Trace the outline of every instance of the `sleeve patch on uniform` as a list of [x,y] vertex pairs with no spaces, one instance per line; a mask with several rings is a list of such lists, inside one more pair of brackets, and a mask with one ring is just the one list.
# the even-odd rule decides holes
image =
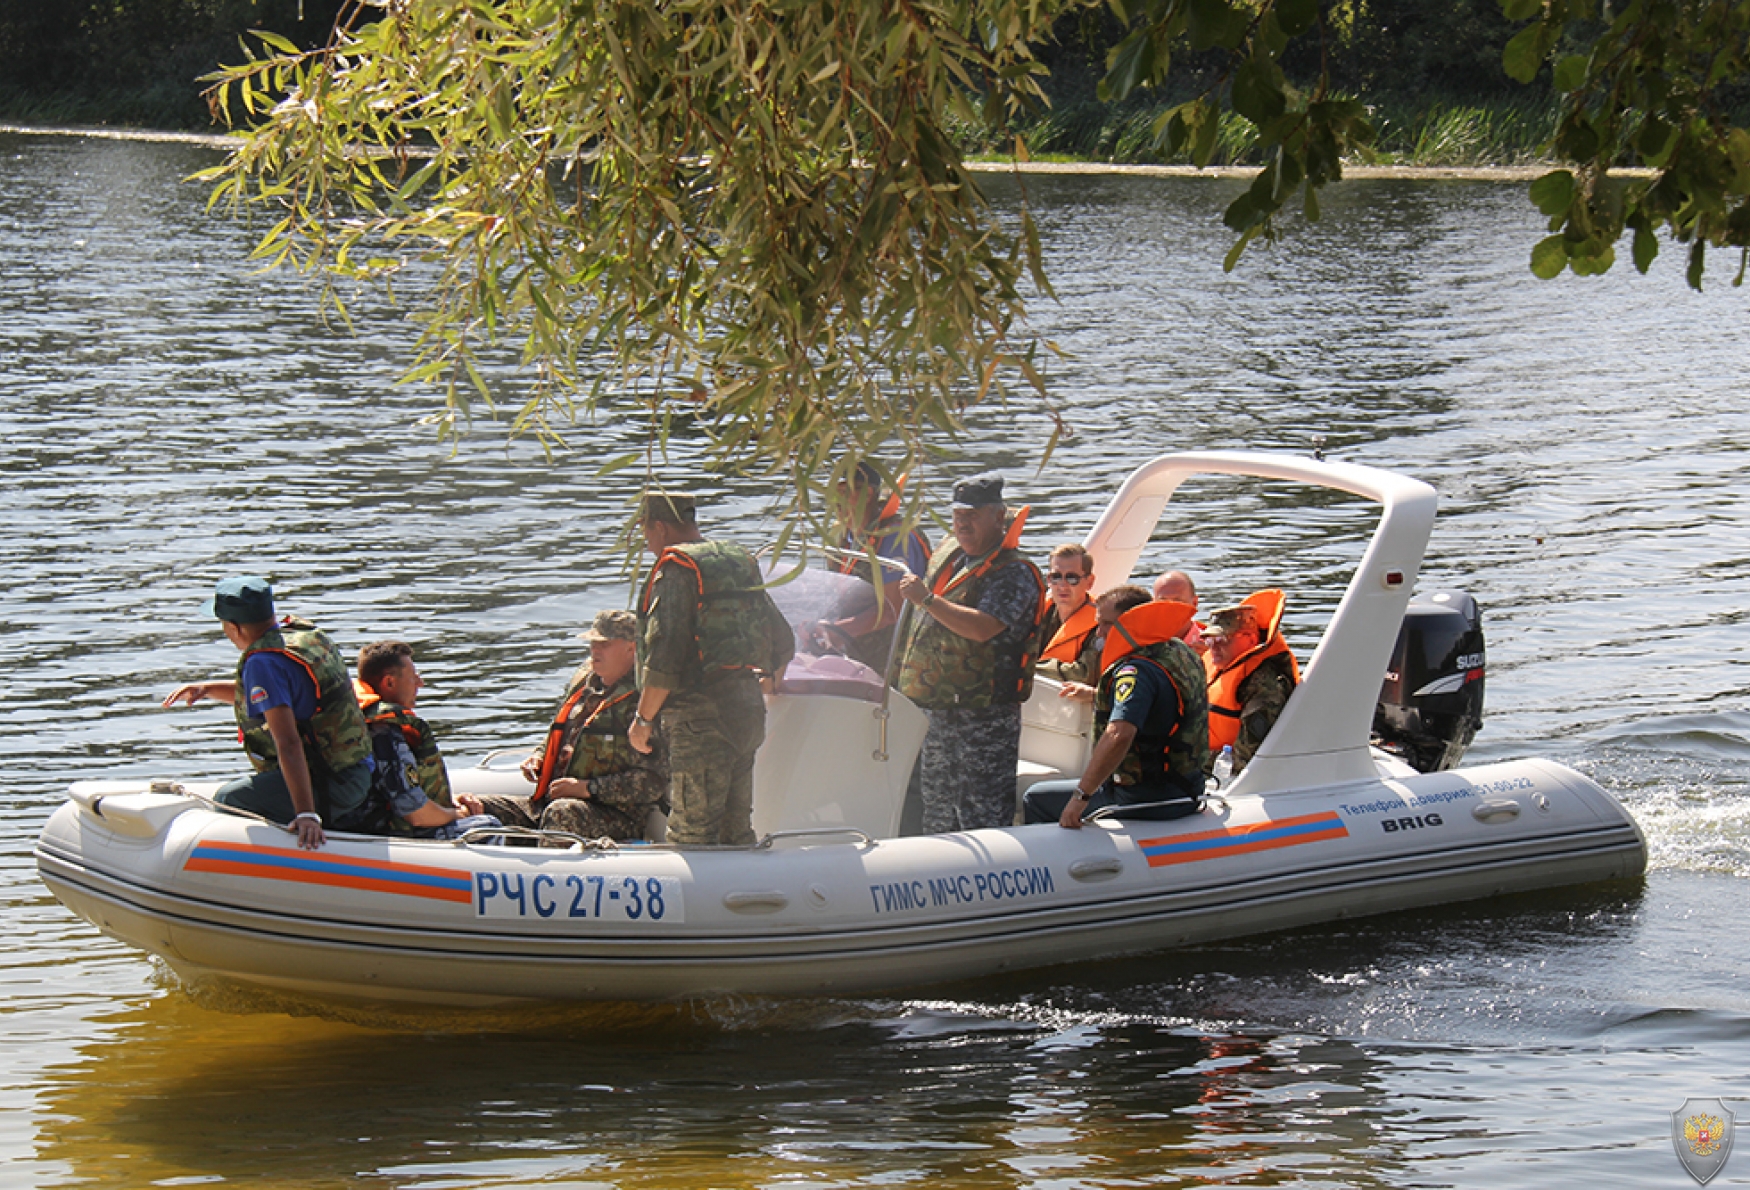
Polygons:
[[269,697],[267,690],[261,686],[254,686],[249,689],[248,696],[248,701],[251,706],[258,705],[266,702]]
[[1127,701],[1135,689],[1136,683],[1136,674],[1132,671],[1120,673],[1115,682],[1113,695],[1115,704]]

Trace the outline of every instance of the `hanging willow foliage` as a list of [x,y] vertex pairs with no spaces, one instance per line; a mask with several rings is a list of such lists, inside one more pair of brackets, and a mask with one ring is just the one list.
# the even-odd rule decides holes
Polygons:
[[997,119],[1040,96],[1031,45],[1045,34],[1056,7],[1026,3],[876,2],[417,0],[343,21],[327,49],[304,53],[268,34],[265,53],[217,75],[211,98],[222,119],[251,126],[225,163],[207,173],[214,204],[268,206],[276,218],[255,255],[340,279],[385,282],[420,268],[422,336],[408,379],[446,384],[451,431],[476,399],[493,400],[473,355],[485,341],[516,341],[542,383],[516,416],[519,428],[557,435],[576,403],[638,402],[659,430],[678,414],[709,432],[709,466],[792,478],[799,510],[809,510],[858,459],[882,449],[892,469],[909,469],[975,405],[1019,381],[1043,397],[1034,340],[1016,334],[1025,277],[1048,293],[1029,212],[1005,226],[994,217],[941,127],[945,114]]
[[[1224,110],[1248,120],[1268,163],[1223,215],[1236,237],[1227,268],[1255,241],[1271,239],[1289,202],[1316,220],[1319,192],[1374,135],[1363,104],[1330,88],[1327,71],[1297,87],[1280,63],[1295,38],[1331,44],[1354,18],[1353,5],[1298,0],[352,0],[327,47],[310,53],[262,34],[263,53],[212,77],[216,116],[247,128],[224,164],[206,172],[215,205],[272,212],[256,256],[349,281],[389,283],[413,271],[423,332],[408,379],[447,385],[447,431],[492,395],[475,362],[481,344],[517,341],[539,381],[515,425],[555,439],[578,409],[643,412],[653,429],[648,450],[602,463],[604,470],[653,460],[678,418],[708,434],[707,466],[789,480],[788,524],[823,520],[841,478],[879,449],[887,475],[915,468],[960,431],[971,408],[1012,391],[1030,393],[1052,430],[1045,457],[1066,428],[1046,398],[1038,342],[1024,332],[1023,284],[1049,295],[1035,225],[1025,206],[1006,224],[987,205],[944,129],[951,118],[996,123],[1043,99],[1035,51],[1064,12],[1105,5],[1130,29],[1111,51],[1101,93],[1112,100],[1167,81],[1174,58],[1195,52],[1211,85],[1164,113],[1153,130],[1157,145],[1208,161]],[[1691,245],[1690,282],[1699,286],[1705,245],[1750,245],[1750,139],[1737,122],[1750,33],[1750,0],[1637,0],[1605,11],[1598,0],[1501,0],[1508,20],[1531,20],[1504,54],[1508,73],[1529,81],[1548,63],[1569,107],[1554,148],[1580,167],[1546,176],[1531,193],[1552,224],[1531,258],[1537,274],[1601,272],[1628,231],[1644,271],[1662,229]],[[1651,165],[1651,177],[1622,181],[1609,172],[1623,162]]]

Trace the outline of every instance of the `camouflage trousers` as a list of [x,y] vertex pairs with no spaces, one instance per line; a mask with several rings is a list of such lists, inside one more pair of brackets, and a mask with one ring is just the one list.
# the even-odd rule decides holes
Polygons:
[[720,680],[705,690],[675,690],[663,706],[661,721],[668,737],[671,784],[668,841],[678,845],[750,845],[756,840],[751,821],[754,758],[765,734],[765,703],[757,679],[751,675]]
[[[528,798],[502,795],[484,795],[479,797],[483,814],[495,816],[503,825],[565,832],[589,839],[608,837],[621,841],[641,839],[644,831],[644,816],[589,800],[571,798],[551,799],[538,811]],[[562,840],[543,840],[541,846],[564,847],[571,845]]]
[[929,710],[929,724],[919,759],[924,833],[1012,826],[1016,816],[1016,779],[1022,711],[1019,703],[975,710]]

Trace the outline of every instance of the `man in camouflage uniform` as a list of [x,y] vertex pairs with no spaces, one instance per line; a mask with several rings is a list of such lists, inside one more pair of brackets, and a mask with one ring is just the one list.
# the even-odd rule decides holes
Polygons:
[[915,609],[903,643],[896,688],[927,713],[929,724],[918,763],[925,833],[1013,825],[1022,705],[1031,692],[1044,583],[1036,567],[1015,549],[1019,523],[1010,528],[1000,477],[989,473],[955,484],[951,538],[935,551],[924,578],[908,577],[900,582],[900,593]]
[[1121,817],[1155,820],[1178,818],[1196,812],[1201,806],[1208,752],[1208,725],[1202,661],[1179,636],[1194,613],[1188,604],[1152,601],[1150,592],[1138,586],[1124,586],[1104,593],[1097,602],[1103,669],[1095,695],[1094,744],[1087,766],[1078,780],[1044,782],[1031,787],[1023,799],[1027,823],[1056,821],[1067,829],[1080,829],[1085,814],[1108,805],[1137,807]]
[[[664,742],[657,737],[648,753],[633,749],[627,738],[636,706],[635,663],[636,616],[627,610],[600,611],[584,636],[590,643],[590,662],[575,673],[541,748],[522,765],[523,774],[536,786],[532,797],[462,795],[458,800],[475,813],[493,815],[505,824],[558,831],[593,839],[605,837],[623,841],[643,838],[650,809],[667,804],[669,779]],[[567,846],[563,840],[543,840],[543,846]]]
[[1242,604],[1214,611],[1201,634],[1209,649],[1204,658],[1210,703],[1212,759],[1224,743],[1233,744],[1233,775],[1238,775],[1250,761],[1279,716],[1298,682],[1298,667],[1280,632],[1272,627],[1267,636],[1254,605]]
[[628,734],[632,748],[649,753],[659,715],[668,739],[672,782],[668,840],[679,845],[751,845],[755,840],[751,819],[753,761],[766,732],[762,675],[774,682],[795,653],[794,633],[767,593],[755,559],[741,546],[706,540],[696,523],[694,500],[685,494],[647,493],[641,511],[646,547],[656,558],[639,606],[639,703]]
[[215,799],[290,826],[305,849],[319,849],[325,842],[324,824],[339,830],[359,829],[370,812],[371,745],[346,665],[333,641],[310,622],[293,617],[275,621],[272,586],[260,576],[237,576],[218,583],[210,609],[241,656],[233,679],[183,684],[164,699],[164,707],[208,698],[232,704],[244,748],[257,772],[221,787]]

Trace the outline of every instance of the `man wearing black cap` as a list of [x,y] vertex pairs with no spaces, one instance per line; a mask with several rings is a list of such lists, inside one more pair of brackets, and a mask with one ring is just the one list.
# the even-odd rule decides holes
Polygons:
[[895,687],[928,713],[929,725],[918,762],[926,833],[1013,825],[1022,705],[1031,693],[1037,626],[1045,586],[1038,569],[1015,549],[1022,516],[1010,527],[999,475],[985,474],[955,484],[951,538],[936,551],[923,578],[908,577],[900,583],[900,593],[915,609],[903,646]]
[[319,848],[325,842],[324,825],[343,830],[360,828],[370,813],[371,744],[347,667],[333,641],[309,622],[291,616],[275,622],[272,587],[263,577],[239,576],[219,582],[211,606],[226,636],[241,654],[234,679],[186,684],[171,692],[162,705],[192,704],[203,698],[232,703],[246,752],[257,772],[221,787],[215,799],[291,826],[303,848]]
[[681,845],[749,845],[755,841],[751,820],[753,764],[765,730],[765,706],[759,678],[779,676],[794,654],[794,632],[764,589],[757,562],[739,545],[707,541],[696,523],[692,496],[651,491],[645,497],[640,514],[647,549],[657,557],[639,605],[638,704],[626,737],[639,753],[652,752],[654,724],[660,714],[668,740],[671,783],[668,841]]

